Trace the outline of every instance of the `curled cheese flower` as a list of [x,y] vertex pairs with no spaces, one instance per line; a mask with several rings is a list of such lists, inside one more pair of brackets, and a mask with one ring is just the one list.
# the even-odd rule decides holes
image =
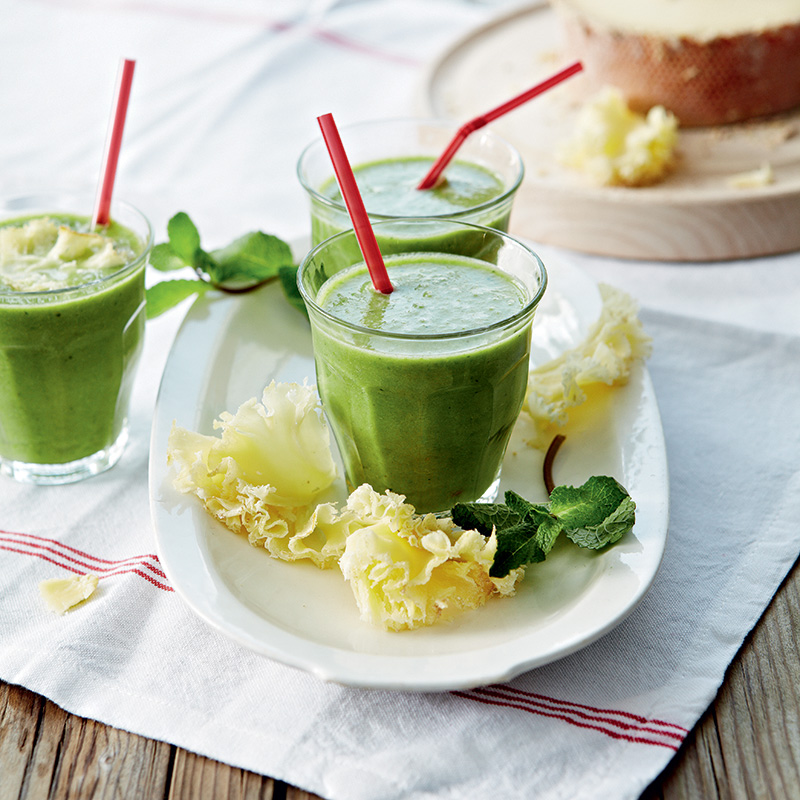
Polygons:
[[529,443],[535,447],[544,448],[549,443],[553,429],[566,423],[569,408],[579,405],[586,399],[586,390],[593,384],[613,385],[627,382],[634,362],[649,356],[651,351],[651,339],[644,331],[635,301],[627,293],[605,284],[599,284],[602,306],[600,314],[581,344],[558,357],[530,371],[526,398],[523,409],[534,423],[534,434]]
[[413,506],[404,503],[404,497],[390,492],[380,495],[367,485],[362,485],[348,497],[347,510],[358,518],[358,526],[349,534],[339,566],[350,584],[363,619],[387,630],[412,629],[450,618],[461,612],[482,606],[492,594],[512,595],[523,570],[517,570],[501,580],[489,576],[497,546],[495,535],[488,539],[476,531],[462,531],[448,518],[437,519],[434,515],[415,516]]
[[235,415],[224,411],[214,423],[221,436],[206,436],[173,425],[168,444],[168,460],[176,469],[175,485],[181,492],[197,494],[209,513],[235,532],[246,533],[251,544],[262,546],[276,557],[288,560],[308,558],[321,567],[333,566],[343,549],[352,515],[338,515],[331,504],[315,505],[315,501],[336,479],[336,470],[330,447],[330,437],[314,387],[292,383],[273,383],[264,389],[261,403],[254,397],[241,405]]
[[619,90],[612,87],[606,87],[580,110],[575,134],[558,151],[558,159],[566,166],[586,174],[593,182],[600,185],[641,186],[653,184],[663,179],[674,164],[674,152],[678,136],[678,123],[676,117],[661,106],[652,107],[645,116],[631,110]]

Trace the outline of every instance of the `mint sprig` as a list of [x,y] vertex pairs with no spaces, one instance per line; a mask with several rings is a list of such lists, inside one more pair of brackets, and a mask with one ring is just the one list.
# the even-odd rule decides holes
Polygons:
[[[168,241],[156,245],[151,252],[150,264],[163,273],[191,266],[197,277],[160,281],[146,290],[147,317],[152,319],[191,295],[203,293],[212,287],[229,292],[249,291],[280,275],[282,269],[297,274],[290,246],[278,237],[258,231],[246,234],[223,248],[207,251],[202,248],[200,236],[196,226],[185,212],[178,212],[169,221],[167,227]],[[287,292],[288,280],[281,278],[281,284]],[[298,308],[295,298],[289,297],[290,302]]]
[[542,504],[531,503],[512,491],[504,493],[505,504],[462,503],[453,507],[451,514],[454,522],[464,529],[475,529],[488,537],[495,530],[498,545],[490,575],[494,577],[505,577],[512,570],[527,564],[544,561],[562,531],[573,543],[585,548],[600,549],[615,543],[631,530],[635,522],[635,504],[625,489],[614,478],[606,476],[592,476],[581,487],[557,486],[550,492],[549,502]]

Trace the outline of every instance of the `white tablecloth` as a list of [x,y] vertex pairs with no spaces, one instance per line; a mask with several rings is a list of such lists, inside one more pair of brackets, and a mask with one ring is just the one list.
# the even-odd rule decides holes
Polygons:
[[[797,556],[800,545],[800,479],[797,467],[800,379],[800,253],[715,264],[645,264],[557,251],[593,275],[638,297],[655,349],[649,365],[662,411],[670,468],[672,521],[663,566],[644,602],[624,623],[593,646],[499,687],[426,695],[367,691],[330,685],[245,651],[200,621],[183,605],[158,566],[148,502],[147,467],[150,424],[161,372],[185,304],[149,323],[145,353],[133,398],[131,442],[120,464],[100,477],[73,486],[36,488],[0,478],[0,678],[43,694],[72,712],[291,782],[332,800],[404,798],[635,798],[660,773],[712,699],[731,660]],[[339,124],[409,113],[429,62],[455,37],[488,19],[498,7],[455,0],[353,0],[340,2],[185,0],[130,2],[5,0],[0,37],[0,189],[5,194],[96,185],[119,57],[138,59],[115,194],[146,210],[162,242],[170,215],[184,209],[196,222],[209,249],[257,228],[291,240],[308,234],[308,209],[294,171],[299,152],[317,133],[316,116],[331,111]],[[37,582],[88,566],[114,572],[81,612],[58,618],[42,607]]]

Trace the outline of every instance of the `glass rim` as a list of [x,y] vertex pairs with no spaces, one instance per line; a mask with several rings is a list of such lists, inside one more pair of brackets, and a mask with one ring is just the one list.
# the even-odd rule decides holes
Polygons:
[[[482,203],[463,210],[429,215],[433,219],[455,219],[488,209],[505,201],[516,193],[523,181],[525,172],[523,159],[516,147],[502,137],[490,130],[483,128],[476,131],[503,145],[512,155],[517,166],[517,174],[513,183],[500,194]],[[347,209],[344,202],[339,203],[318,191],[305,180],[302,167],[309,154],[317,148],[321,149],[325,147],[324,138],[318,137],[304,147],[297,162],[296,169],[297,178],[305,191],[316,201],[324,205],[347,214]],[[338,130],[344,133],[351,130],[373,126],[386,126],[402,124],[420,124],[449,129],[454,136],[460,128],[458,124],[447,120],[431,118],[396,117],[386,119],[362,121],[343,126]],[[417,217],[390,215],[368,212],[369,217],[377,221],[411,219]],[[331,164],[331,177],[335,177]]]
[[[142,252],[112,273],[79,284],[56,289],[29,291],[19,291],[7,288],[0,283],[0,298],[51,298],[80,292],[92,287],[106,285],[128,272],[133,272],[146,261],[153,246],[154,238],[154,230],[149,218],[138,208],[124,201],[112,199],[111,208],[113,221],[115,207],[131,212],[142,221],[146,230]],[[17,217],[34,216],[46,216],[48,212],[43,209],[41,213],[22,208],[15,211],[15,215],[11,216],[12,209],[8,208],[7,204],[29,202],[43,207],[59,205],[76,200],[83,202],[89,198],[88,208],[93,208],[94,199],[80,193],[43,193],[0,198],[0,227],[4,227],[7,222]],[[49,212],[78,215],[74,211],[52,207]],[[140,232],[134,231],[138,237]]]
[[[319,251],[345,237],[356,237],[353,228],[340,232],[318,244],[305,255],[297,271],[297,286],[304,301],[317,313],[328,320],[357,334],[366,334],[381,338],[402,341],[447,341],[484,334],[511,326],[524,320],[526,316],[532,315],[541,301],[548,283],[547,270],[539,255],[523,242],[507,233],[485,226],[457,220],[428,217],[406,217],[376,222],[375,227],[394,225],[416,225],[424,224],[440,226],[448,223],[455,227],[470,228],[494,236],[531,257],[537,269],[540,280],[537,290],[520,311],[488,325],[455,332],[426,334],[383,331],[367,327],[341,319],[322,308],[305,290],[302,279],[307,267]],[[435,251],[413,250],[408,253],[432,253],[436,255],[460,255]],[[390,255],[404,255],[404,253],[394,253]],[[481,262],[494,267],[490,262]],[[354,266],[362,261],[349,266]]]

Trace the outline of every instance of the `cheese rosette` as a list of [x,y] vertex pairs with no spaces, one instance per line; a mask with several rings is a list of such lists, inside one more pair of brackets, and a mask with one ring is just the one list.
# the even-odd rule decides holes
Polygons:
[[224,411],[214,423],[214,428],[221,431],[221,436],[209,436],[173,426],[168,443],[168,460],[176,469],[175,485],[180,491],[197,495],[209,513],[235,532],[246,534],[251,544],[263,547],[274,557],[290,561],[307,558],[321,568],[333,566],[343,551],[345,538],[354,524],[353,514],[339,513],[332,503],[315,504],[319,496],[333,484],[338,475],[331,451],[329,433],[314,386],[273,382],[264,389],[261,401],[253,397],[241,405],[234,415]]
[[599,287],[602,304],[599,316],[580,345],[563,353],[558,357],[530,371],[526,397],[522,408],[533,423],[533,433],[528,436],[528,444],[541,449],[546,448],[555,429],[567,422],[569,409],[584,403],[592,386],[623,384],[628,381],[634,363],[651,355],[652,343],[638,317],[638,306],[631,296],[623,291],[601,283]]
[[634,187],[651,185],[662,180],[672,168],[678,135],[678,123],[674,115],[661,106],[652,106],[646,116],[631,110],[619,90],[613,87],[606,87],[580,110],[574,135],[561,146],[557,156],[563,164],[586,175],[596,184]]
[[489,575],[497,547],[496,535],[487,538],[475,530],[461,530],[448,518],[438,518],[431,514],[417,517],[413,506],[404,502],[404,496],[388,492],[379,494],[366,484],[357,488],[348,498],[346,511],[357,517],[357,525],[347,538],[339,565],[346,580],[350,583],[363,620],[388,630],[396,631],[430,625],[482,605],[494,594],[512,596],[524,570],[519,568],[500,580]]

